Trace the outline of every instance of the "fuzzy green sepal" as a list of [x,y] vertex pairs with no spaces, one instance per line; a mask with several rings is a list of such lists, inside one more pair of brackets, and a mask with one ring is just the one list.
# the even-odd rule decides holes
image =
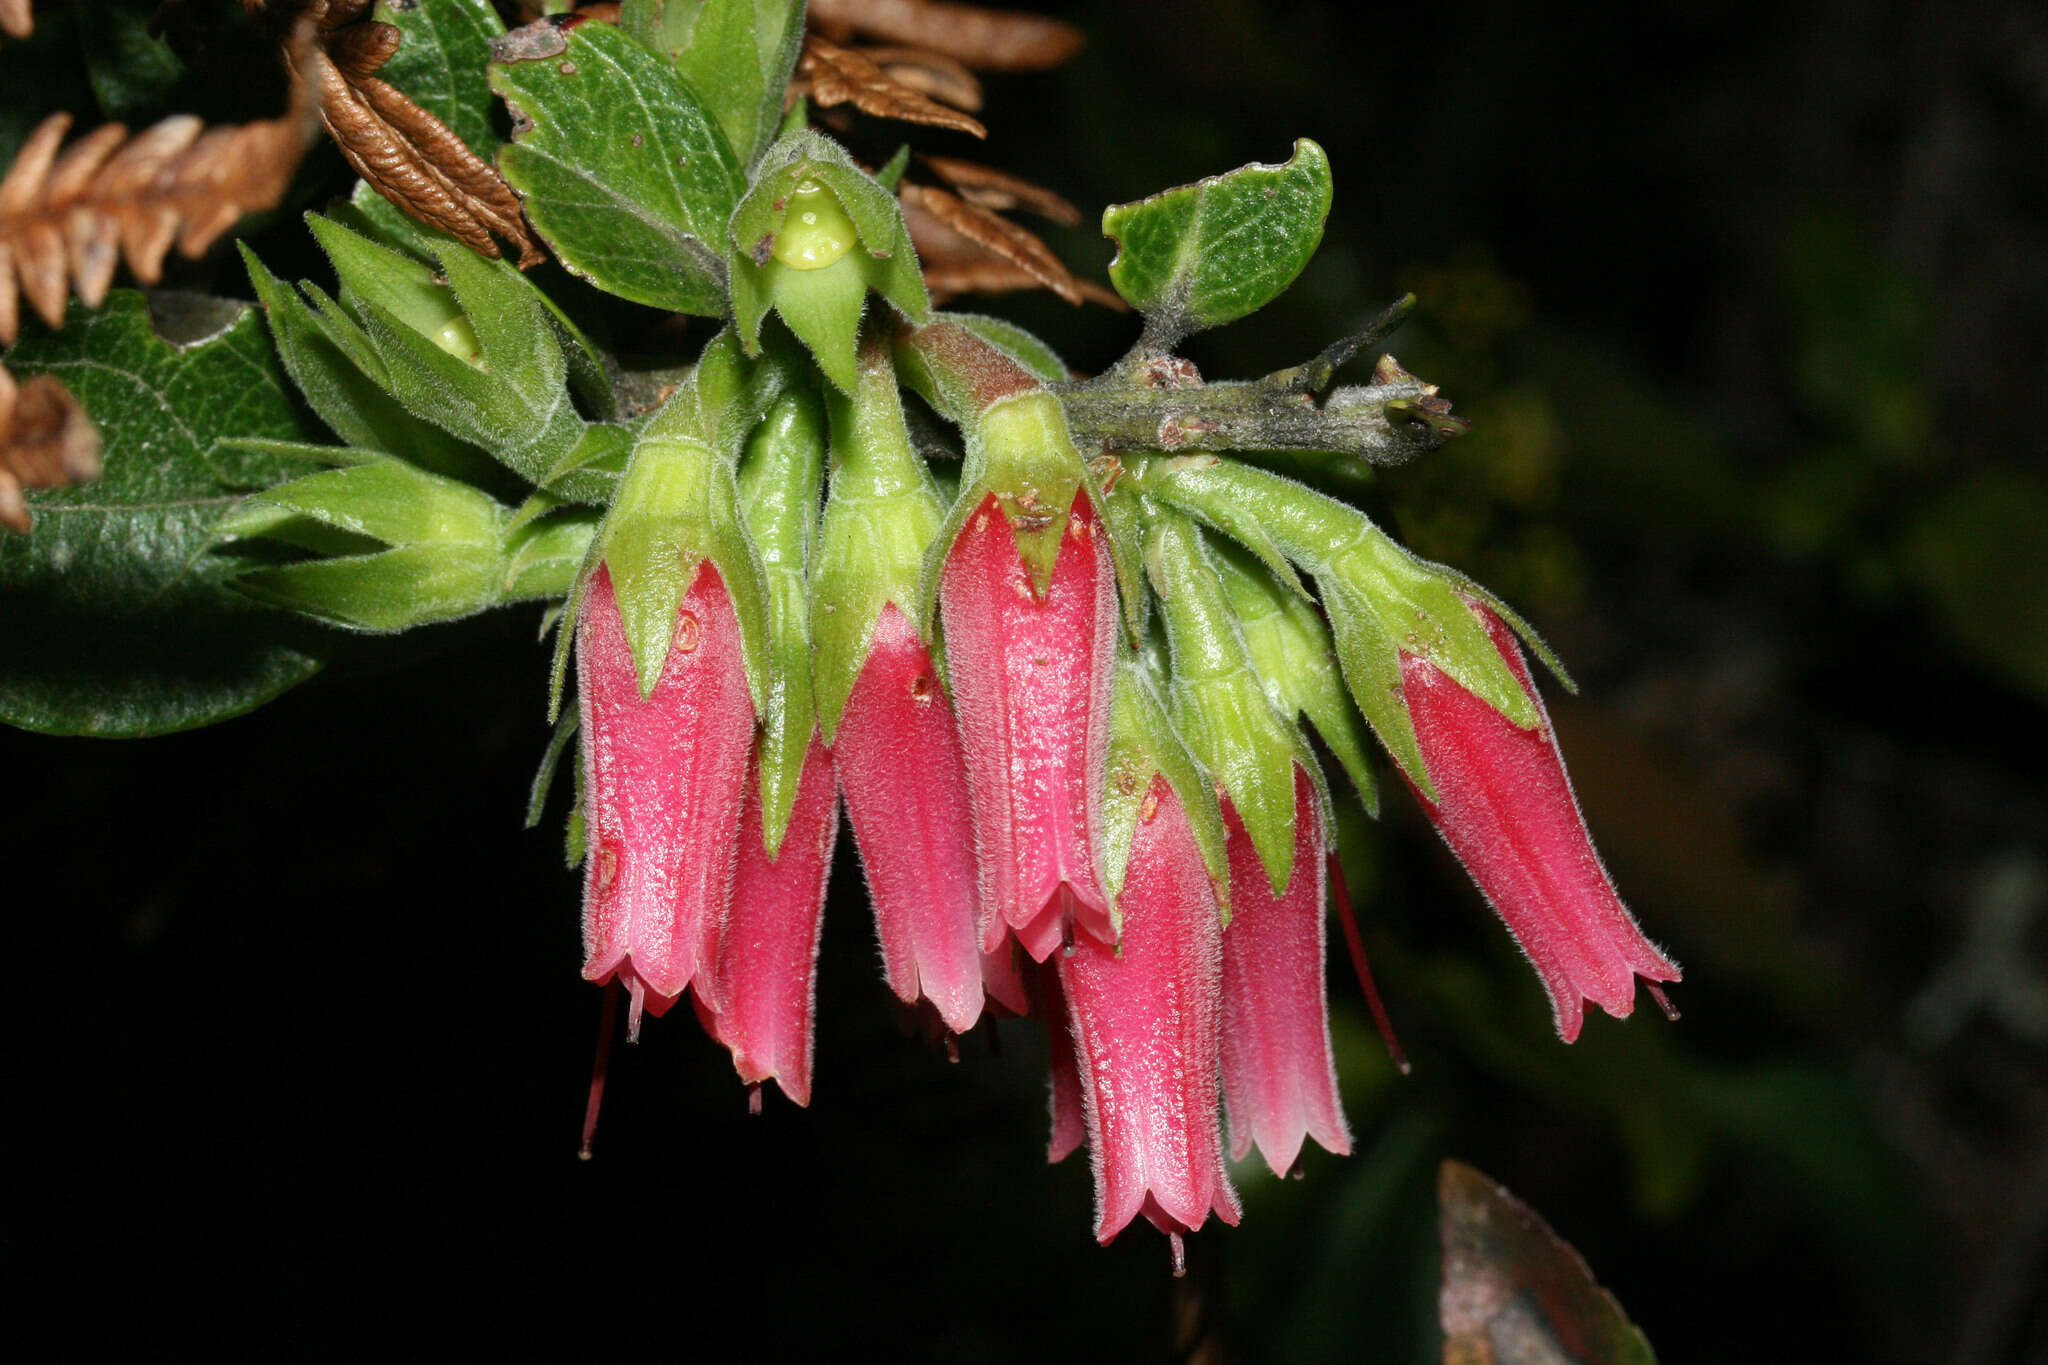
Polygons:
[[779,398],[750,438],[738,469],[738,490],[744,524],[759,556],[766,583],[770,653],[759,757],[764,844],[771,860],[777,856],[788,825],[809,743],[816,727],[809,620],[807,576],[817,529],[825,443],[824,417],[813,394],[796,389]]

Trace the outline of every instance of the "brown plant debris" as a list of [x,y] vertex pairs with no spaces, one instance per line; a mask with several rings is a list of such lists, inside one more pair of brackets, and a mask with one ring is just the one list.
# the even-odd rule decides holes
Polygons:
[[1030,71],[1055,67],[1074,55],[1084,43],[1082,32],[1070,24],[1040,16],[1005,12],[968,4],[942,3],[937,0],[811,0],[806,10],[811,27],[839,43],[857,34],[886,43],[904,44],[943,54],[977,70]]
[[933,99],[971,113],[977,113],[983,108],[984,98],[982,85],[969,69],[951,57],[924,49],[898,46],[869,46],[857,50],[875,64],[887,77]]
[[31,36],[33,28],[32,0],[0,0],[0,31],[18,39],[25,39]]
[[1083,220],[1079,210],[1070,202],[1053,191],[996,168],[960,158],[921,154],[919,160],[947,183],[948,187],[970,203],[988,210],[1005,211],[1022,209],[1064,226],[1076,226]]
[[54,377],[38,374],[18,383],[4,365],[0,365],[0,524],[24,534],[33,528],[32,514],[23,495],[26,489],[57,488],[94,479],[100,472],[100,436],[73,395]]
[[814,33],[808,35],[797,68],[798,81],[815,105],[824,109],[849,102],[862,112],[872,116],[951,129],[985,138],[987,130],[969,115],[947,107],[891,77],[862,52],[840,46]]
[[545,259],[516,194],[491,165],[480,158],[445,124],[375,74],[396,50],[403,36],[395,26],[368,18],[370,0],[315,0],[308,12],[319,27],[327,61],[316,64],[315,79],[322,120],[352,168],[373,188],[410,217],[449,234],[486,257],[500,257],[499,238],[515,247],[522,270]]
[[[309,140],[311,108],[298,82],[290,111],[277,119],[207,129],[195,116],[172,116],[131,137],[123,124],[106,124],[62,148],[71,115],[54,113],[31,132],[0,184],[0,344],[11,344],[18,332],[21,297],[52,327],[60,326],[72,290],[90,307],[102,302],[121,258],[143,283],[156,283],[171,245],[196,258],[245,213],[273,207],[281,200]],[[325,66],[314,52],[307,62]]]
[[1073,305],[1091,300],[1122,311],[1125,306],[1120,298],[1102,286],[1075,277],[1040,238],[992,211],[939,188],[906,182],[898,191],[907,225],[924,271],[927,286],[936,300],[963,293],[990,293],[1037,287],[1048,288]]

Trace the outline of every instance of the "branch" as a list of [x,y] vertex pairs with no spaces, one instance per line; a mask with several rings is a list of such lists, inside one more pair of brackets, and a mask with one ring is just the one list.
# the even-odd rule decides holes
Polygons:
[[1368,384],[1336,388],[1319,404],[1316,397],[1343,362],[1388,335],[1414,305],[1412,295],[1396,303],[1363,332],[1335,343],[1312,360],[1247,383],[1204,383],[1191,363],[1177,357],[1134,354],[1097,379],[1058,387],[1076,443],[1116,450],[1205,451],[1326,451],[1352,455],[1374,465],[1398,465],[1433,450],[1470,428],[1466,419],[1452,416],[1437,387],[1411,376],[1389,355],[1382,356]]

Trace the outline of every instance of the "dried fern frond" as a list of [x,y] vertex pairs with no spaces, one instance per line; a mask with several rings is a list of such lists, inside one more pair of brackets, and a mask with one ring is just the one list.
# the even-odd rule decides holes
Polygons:
[[978,113],[984,105],[983,89],[979,81],[967,67],[950,57],[926,49],[898,46],[865,46],[857,50],[892,80],[940,102],[971,113]]
[[1093,301],[1123,311],[1123,300],[1102,286],[1075,277],[1041,239],[1022,227],[947,190],[906,182],[898,191],[906,223],[924,271],[927,288],[936,300],[962,293],[990,293],[1037,287],[1050,289],[1071,304]]
[[33,21],[32,0],[0,0],[0,31],[18,39],[26,39],[33,33]]
[[934,0],[810,0],[806,12],[812,28],[841,43],[855,34],[885,42],[909,45],[937,52],[978,70],[1017,71],[1040,70],[1061,64],[1076,53],[1085,42],[1079,28],[1044,16],[1004,12],[967,4],[939,3]]
[[26,534],[34,523],[23,494],[25,489],[62,487],[96,478],[100,471],[100,437],[75,397],[54,377],[38,374],[18,384],[4,365],[0,365],[0,524]]
[[1083,220],[1080,211],[1070,202],[1053,191],[996,168],[960,158],[921,154],[918,160],[942,179],[963,199],[985,209],[1003,211],[1021,209],[1064,226],[1076,226]]
[[309,140],[311,110],[301,82],[295,82],[293,109],[277,119],[207,129],[195,116],[172,116],[131,137],[123,124],[108,124],[62,148],[71,116],[53,113],[30,134],[0,185],[0,343],[11,343],[17,335],[22,295],[51,327],[61,326],[66,302],[72,290],[91,307],[102,301],[122,257],[143,283],[156,283],[171,245],[195,258],[245,213],[274,207],[282,198]]
[[797,84],[818,108],[827,108],[847,103],[872,116],[951,129],[986,138],[986,128],[968,115],[945,106],[889,76],[867,56],[812,33],[807,35],[797,67]]
[[478,157],[453,131],[395,87],[373,75],[397,50],[403,35],[396,26],[367,18],[368,0],[316,0],[308,12],[319,26],[326,60],[315,71],[322,120],[351,167],[389,201],[412,218],[451,235],[486,257],[500,257],[499,238],[515,246],[522,269],[545,259],[516,195],[492,165]]

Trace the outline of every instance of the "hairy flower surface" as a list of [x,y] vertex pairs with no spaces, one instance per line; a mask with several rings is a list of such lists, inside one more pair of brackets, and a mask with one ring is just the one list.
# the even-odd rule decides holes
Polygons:
[[1190,822],[1169,781],[1158,774],[1142,803],[1120,900],[1124,930],[1120,946],[1082,937],[1058,964],[1080,1071],[1080,1083],[1096,1187],[1098,1240],[1107,1243],[1140,1214],[1169,1235],[1199,1229],[1212,1211],[1227,1224],[1238,1222],[1239,1204],[1224,1167],[1217,1117],[1218,1017],[1221,954],[1219,909]]
[[1100,879],[1100,806],[1117,604],[1106,534],[1085,492],[1075,495],[1046,594],[1038,596],[1001,503],[991,494],[973,511],[945,559],[939,598],[977,839],[985,927],[983,947],[994,952],[1011,931],[1035,960],[1043,961],[1070,933],[1114,945],[1116,935]]
[[1524,730],[1426,661],[1405,653],[1401,660],[1402,689],[1438,800],[1420,797],[1432,820],[1526,952],[1549,992],[1559,1034],[1567,1043],[1578,1038],[1587,999],[1621,1019],[1633,1012],[1636,976],[1653,983],[1679,980],[1681,970],[1647,939],[1621,901],[1591,842],[1550,725],[1514,635],[1486,604],[1467,601],[1538,712],[1539,725]]
[[[966,1032],[980,1019],[984,996],[974,843],[961,748],[949,703],[929,652],[901,611],[888,603],[877,620],[871,647],[841,718],[834,746],[839,778],[864,866],[888,985],[905,1004],[928,999],[950,1032]],[[1017,990],[1002,984],[1009,1008],[1021,1012],[1025,1004]]]
[[577,650],[588,852],[585,860],[584,977],[599,984],[617,978],[629,992],[635,1028],[643,1008],[660,1015],[689,986],[717,1004],[713,955],[730,901],[754,721],[735,615],[717,568],[702,563],[679,606],[663,672],[643,700],[608,568],[594,575],[578,619]]
[[757,782],[751,787],[739,836],[739,851],[730,912],[717,948],[718,1006],[714,1011],[699,998],[697,1011],[708,1032],[729,1049],[741,1081],[753,1086],[771,1078],[800,1107],[810,1100],[817,956],[824,902],[838,825],[838,808],[831,755],[814,735],[805,756],[786,834],[774,858],[765,849],[762,796]]
[[1242,1160],[1255,1143],[1276,1175],[1286,1175],[1308,1135],[1332,1153],[1349,1154],[1350,1140],[1337,1092],[1325,990],[1324,873],[1326,843],[1321,798],[1309,774],[1297,765],[1293,871],[1284,892],[1275,896],[1257,851],[1233,805],[1223,804],[1230,872],[1231,919],[1222,936],[1222,1079],[1234,1160]]

